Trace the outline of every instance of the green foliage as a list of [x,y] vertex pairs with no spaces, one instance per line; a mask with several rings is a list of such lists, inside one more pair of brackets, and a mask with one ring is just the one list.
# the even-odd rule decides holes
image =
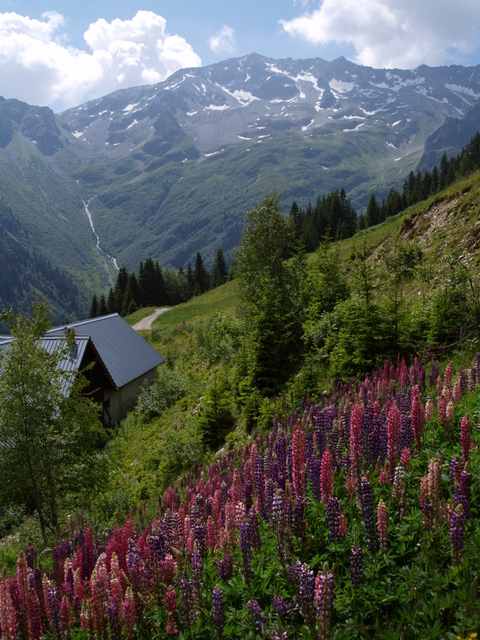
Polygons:
[[150,418],[161,415],[166,408],[181,398],[187,393],[188,387],[188,380],[182,371],[165,366],[158,368],[157,380],[150,385],[148,384],[142,388],[137,398],[136,410]]
[[203,445],[212,451],[216,451],[224,442],[226,436],[233,428],[235,421],[229,387],[219,382],[215,378],[213,383],[202,402],[202,409],[199,414],[198,423],[202,436]]
[[291,224],[282,214],[279,194],[269,192],[259,204],[246,214],[246,226],[236,256],[236,276],[239,282],[242,305],[246,354],[240,349],[240,356],[243,360],[241,367],[247,369],[253,386],[266,393],[273,393],[288,374],[296,357],[295,348],[300,342],[303,301],[303,277],[305,273],[305,264],[301,253],[289,262],[287,260],[295,247],[294,230]]
[[62,364],[70,360],[70,345],[67,338],[58,340],[58,346],[49,353],[40,344],[49,325],[49,316],[45,306],[37,304],[31,317],[9,315],[5,317],[13,337],[11,347],[0,351],[0,477],[0,503],[26,504],[30,510],[36,509],[46,545],[49,531],[59,536],[59,503],[79,486],[90,487],[95,483],[99,458],[94,448],[95,439],[102,433],[97,406],[80,395],[86,384],[85,378],[75,370],[68,371]]

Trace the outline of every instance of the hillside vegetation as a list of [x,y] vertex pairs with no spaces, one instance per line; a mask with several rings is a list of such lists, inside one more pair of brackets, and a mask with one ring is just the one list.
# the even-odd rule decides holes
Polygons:
[[[7,513],[17,537],[4,548],[3,557],[13,571],[18,550],[33,542],[19,558],[16,578],[5,575],[0,585],[0,603],[19,632],[38,638],[46,631],[60,638],[164,638],[177,634],[186,638],[407,638],[465,638],[479,628],[480,514],[478,464],[479,378],[480,173],[383,223],[336,244],[325,236],[314,255],[297,251],[288,220],[280,214],[278,194],[269,194],[247,214],[246,227],[237,256],[235,279],[164,313],[144,336],[167,358],[155,384],[140,393],[137,406],[107,442],[105,476],[85,500],[85,513],[70,519],[69,539],[54,548],[49,576],[39,567],[37,554],[42,547],[33,517],[16,529],[14,504]],[[33,590],[28,591],[28,567],[34,570]],[[132,324],[149,309],[128,318]],[[72,502],[66,498],[61,517]]]

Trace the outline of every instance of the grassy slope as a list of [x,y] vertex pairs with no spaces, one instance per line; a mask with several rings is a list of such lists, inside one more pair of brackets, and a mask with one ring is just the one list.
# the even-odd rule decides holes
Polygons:
[[[121,475],[135,498],[156,500],[155,492],[166,486],[162,474],[162,453],[159,449],[166,446],[162,434],[169,432],[172,425],[180,426],[187,423],[215,378],[230,375],[220,364],[209,364],[200,346],[202,328],[217,314],[234,314],[238,299],[238,284],[233,281],[172,309],[155,320],[152,333],[145,331],[144,336],[163,355],[187,374],[191,388],[186,397],[165,412],[161,417],[150,421],[131,416],[111,445],[112,457],[115,461],[117,481]],[[392,219],[340,243],[340,257],[348,269],[349,258],[354,248],[365,242],[375,260],[387,239],[397,232],[409,238],[416,237],[422,246],[425,260],[440,268],[440,258],[444,251],[462,247],[468,253],[467,258],[474,272],[480,272],[480,262],[476,237],[480,242],[480,223],[480,173],[453,186],[444,193],[407,210]],[[478,345],[474,345],[454,356],[458,368],[470,357]],[[140,310],[126,320],[132,324],[151,313],[153,309]],[[409,294],[419,294],[415,285]],[[310,263],[313,259],[313,254],[308,257]]]

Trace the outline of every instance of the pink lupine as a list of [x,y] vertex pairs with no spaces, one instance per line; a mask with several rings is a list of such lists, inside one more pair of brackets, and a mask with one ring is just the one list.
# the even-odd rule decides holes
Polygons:
[[332,495],[333,491],[333,460],[330,446],[329,444],[326,448],[322,458],[321,467],[321,475],[320,479],[321,487],[321,499],[326,508],[329,499]]
[[451,393],[452,387],[452,362],[450,362],[447,366],[445,370],[444,379],[444,389],[448,389]]
[[379,542],[380,549],[385,553],[387,549],[387,535],[388,523],[386,506],[383,500],[380,500],[378,504],[377,511],[377,527]]
[[412,399],[411,418],[417,450],[421,448],[421,442],[425,421],[425,416],[422,402],[418,386],[414,386],[412,392],[413,396]]
[[447,404],[443,395],[439,395],[437,402],[438,412],[438,419],[439,423],[443,426],[446,426],[447,424],[446,408]]
[[72,629],[75,623],[75,619],[73,615],[71,604],[68,599],[64,596],[60,603],[60,618],[62,629],[68,633],[69,630]]
[[457,382],[454,387],[453,394],[453,398],[454,404],[458,404],[461,399],[462,395],[461,379],[458,379]]
[[29,595],[30,603],[29,607],[30,617],[30,636],[31,640],[39,640],[43,635],[43,628],[41,616],[41,609],[39,601],[37,594],[34,589],[31,589]]
[[408,471],[410,470],[411,460],[411,453],[410,449],[406,448],[402,449],[401,460],[402,467]]
[[362,443],[362,418],[363,410],[361,405],[356,402],[352,407],[350,419],[350,458],[352,475],[352,479],[356,493],[360,496],[361,467],[363,450]]
[[102,554],[98,559],[90,581],[91,585],[92,606],[93,622],[96,634],[102,638],[107,638],[108,634],[108,611],[107,609],[109,600],[108,593],[108,577],[105,564],[105,554]]
[[305,431],[298,423],[294,431],[292,445],[293,484],[294,492],[297,497],[303,497],[305,494],[305,475],[306,453]]
[[447,405],[446,410],[446,430],[449,434],[450,433],[453,426],[454,419],[455,413],[455,409],[452,398],[450,400]]
[[213,552],[218,544],[218,540],[217,536],[215,523],[212,515],[209,515],[207,522],[207,545],[209,549]]
[[461,430],[460,439],[462,448],[463,456],[463,461],[465,465],[468,462],[471,445],[471,425],[469,415],[466,413],[462,420],[461,425]]
[[388,414],[388,433],[387,452],[387,456],[390,468],[390,474],[392,475],[396,466],[398,441],[400,429],[400,412],[395,402],[393,404]]
[[2,638],[15,638],[16,614],[11,597],[8,585],[8,576],[5,568],[2,580],[0,583],[0,627],[2,631]]
[[178,634],[178,628],[176,619],[177,603],[177,598],[176,593],[174,589],[170,587],[167,591],[166,595],[167,611],[168,615],[167,624],[166,630],[167,634],[175,635]]
[[428,397],[425,408],[425,416],[426,422],[430,422],[432,420],[434,413],[434,407],[433,402],[431,397]]
[[133,640],[135,637],[135,631],[134,627],[135,623],[135,607],[134,596],[132,591],[130,587],[128,587],[125,596],[123,607],[123,616],[126,636],[129,640]]
[[389,463],[387,460],[384,466],[381,470],[379,476],[379,484],[382,485],[387,485],[389,484],[391,479]]
[[437,396],[440,396],[442,392],[442,382],[441,375],[438,375],[436,384],[437,390]]
[[162,562],[160,563],[163,576],[163,581],[166,586],[170,585],[174,582],[177,572],[177,564],[172,555],[168,554]]

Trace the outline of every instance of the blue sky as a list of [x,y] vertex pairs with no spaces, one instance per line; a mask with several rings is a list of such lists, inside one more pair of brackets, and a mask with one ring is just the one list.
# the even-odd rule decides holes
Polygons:
[[455,64],[480,65],[480,0],[329,0],[243,0],[239,2],[224,0],[95,0],[0,0],[0,95],[6,98],[16,98],[32,104],[47,105],[59,111],[122,88],[162,81],[179,68],[204,65],[254,52],[273,58],[296,58],[321,57],[329,61],[341,55],[357,63],[378,68],[414,68],[422,64],[433,66]]

